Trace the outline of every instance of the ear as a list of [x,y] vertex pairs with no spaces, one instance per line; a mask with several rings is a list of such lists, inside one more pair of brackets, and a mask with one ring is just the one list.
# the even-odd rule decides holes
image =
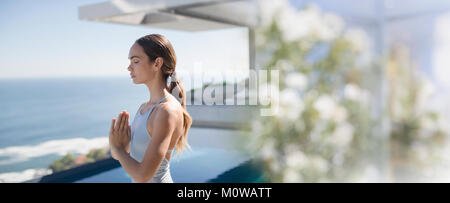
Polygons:
[[157,69],[160,69],[162,67],[163,63],[163,58],[162,57],[158,57],[155,59],[155,63],[154,64]]

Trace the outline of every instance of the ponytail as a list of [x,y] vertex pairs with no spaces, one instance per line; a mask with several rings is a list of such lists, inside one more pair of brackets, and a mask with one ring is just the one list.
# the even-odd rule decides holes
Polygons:
[[178,78],[175,71],[171,74],[171,80],[170,84],[168,88],[170,93],[179,101],[183,108],[183,124],[184,130],[183,134],[176,143],[176,151],[175,155],[179,154],[180,156],[186,146],[189,150],[190,149],[190,145],[188,144],[187,135],[189,129],[192,123],[192,119],[186,109],[186,98],[183,84],[182,83]]

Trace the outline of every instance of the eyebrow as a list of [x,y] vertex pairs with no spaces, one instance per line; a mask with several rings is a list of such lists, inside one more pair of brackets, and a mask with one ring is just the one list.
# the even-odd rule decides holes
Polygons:
[[133,56],[129,57],[130,60],[134,58],[134,57],[139,58],[141,57],[138,56]]

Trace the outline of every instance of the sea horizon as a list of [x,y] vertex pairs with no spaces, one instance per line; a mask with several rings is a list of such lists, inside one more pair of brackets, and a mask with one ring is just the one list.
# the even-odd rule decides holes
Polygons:
[[123,110],[127,110],[133,118],[140,104],[148,99],[148,89],[143,85],[135,85],[130,78],[119,76],[87,77],[63,77],[41,78],[0,78],[0,93],[1,97],[0,104],[3,108],[3,112],[0,116],[0,183],[15,177],[22,179],[26,179],[37,173],[45,174],[46,170],[52,162],[68,153],[77,154],[86,154],[90,149],[105,147],[108,143],[107,137],[111,119],[119,114]]

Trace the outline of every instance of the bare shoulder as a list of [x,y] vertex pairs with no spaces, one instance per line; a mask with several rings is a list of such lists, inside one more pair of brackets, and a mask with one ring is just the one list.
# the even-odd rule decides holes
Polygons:
[[155,115],[156,120],[155,118],[156,123],[155,124],[167,125],[168,123],[172,124],[176,124],[181,119],[183,115],[183,111],[182,107],[177,100],[169,99],[168,101],[160,104],[156,110]]
[[172,100],[168,100],[168,102],[162,103],[160,107],[159,114],[160,112],[161,116],[166,116],[169,118],[176,119],[180,118],[181,115],[182,117],[183,110],[182,112],[182,108],[178,101],[175,101],[171,99]]

